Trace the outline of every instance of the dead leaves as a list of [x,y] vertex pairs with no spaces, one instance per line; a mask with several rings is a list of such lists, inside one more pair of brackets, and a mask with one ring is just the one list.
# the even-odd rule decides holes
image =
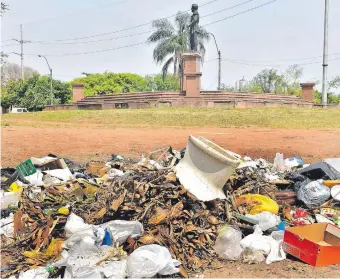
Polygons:
[[127,192],[127,190],[124,190],[123,194],[121,195],[116,199],[112,202],[110,207],[113,211],[117,211],[119,207],[120,207],[124,200],[125,196]]

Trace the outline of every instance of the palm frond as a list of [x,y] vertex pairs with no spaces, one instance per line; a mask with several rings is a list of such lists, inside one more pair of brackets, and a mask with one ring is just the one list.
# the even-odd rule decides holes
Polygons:
[[174,41],[173,38],[168,38],[170,39],[166,39],[158,43],[153,52],[153,56],[154,60],[156,63],[160,63],[164,61],[168,55],[173,55],[173,54],[178,46],[177,45]]
[[172,63],[174,62],[174,58],[172,57],[168,59],[165,63],[162,68],[162,72],[163,80],[164,80],[168,72],[168,69],[171,64]]
[[209,33],[204,27],[200,26],[199,27],[197,33],[198,39],[201,40],[208,42],[210,39],[210,35]]
[[187,31],[189,23],[190,23],[190,14],[186,12],[179,12],[176,14],[175,21],[176,29],[178,34],[182,34]]
[[201,55],[201,61],[203,64],[204,60],[206,51],[204,43],[205,42],[199,41],[198,45],[198,49]]
[[157,30],[151,34],[147,40],[150,43],[157,42],[164,39],[168,38],[174,35],[175,31],[169,20],[165,19],[159,19],[161,20],[157,20],[153,21],[152,26],[152,27]]

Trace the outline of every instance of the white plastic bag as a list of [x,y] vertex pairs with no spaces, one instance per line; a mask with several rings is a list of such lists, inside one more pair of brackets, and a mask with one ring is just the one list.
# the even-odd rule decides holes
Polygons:
[[66,223],[65,227],[66,237],[69,237],[64,243],[64,247],[70,248],[76,243],[85,238],[89,238],[93,240],[93,243],[101,243],[105,235],[105,229],[109,230],[112,236],[114,242],[118,242],[120,245],[124,243],[129,236],[133,238],[140,236],[144,233],[143,225],[137,221],[132,221],[116,220],[105,223],[97,226],[93,225],[86,224],[82,218],[78,216],[73,213],[71,213]]
[[47,279],[49,275],[45,267],[40,267],[42,268],[31,269],[24,272],[20,272],[19,277],[19,279]]
[[269,264],[273,262],[280,261],[284,260],[286,257],[285,253],[282,248],[283,236],[283,232],[275,232],[274,236],[276,239],[273,238],[273,236],[263,236],[263,233],[260,227],[257,224],[255,227],[254,233],[245,237],[245,238],[241,240],[241,247],[244,249],[248,248],[257,250],[261,252],[265,255],[267,255],[266,263]]
[[[102,241],[104,235],[103,231],[101,234],[95,235],[95,227],[91,225],[85,223],[83,219],[75,214],[71,213],[67,220],[65,227],[65,229],[67,240],[63,243],[64,247],[69,248],[73,247],[73,245],[74,245],[80,241],[86,239],[87,242],[89,242],[93,243]],[[92,241],[89,240],[91,239]]]
[[104,230],[108,228],[111,233],[113,241],[117,243],[118,242],[120,246],[121,245],[126,241],[128,237],[135,238],[142,235],[144,232],[143,226],[140,222],[136,221],[135,221],[114,220],[100,225],[95,227],[98,227]]
[[179,272],[178,266],[180,265],[180,262],[172,259],[171,255],[167,248],[154,244],[150,245],[146,245],[138,248],[129,256],[127,264],[127,273],[128,277],[133,278],[137,278],[152,277],[157,274],[162,275],[169,275],[174,274]]
[[81,278],[91,278],[99,279],[103,278],[114,279],[122,279],[126,277],[126,273],[127,259],[119,261],[112,261],[107,263],[102,266],[84,266],[80,267],[72,266],[67,266],[66,271],[65,269],[64,279]]
[[222,228],[219,232],[218,236],[216,240],[214,248],[217,254],[221,257],[228,260],[237,260],[239,259],[242,252],[242,249],[240,245],[240,241],[242,240],[242,233],[238,230],[237,230],[230,226],[226,225],[222,227]]
[[254,215],[250,215],[248,214],[245,216],[256,220],[259,221],[259,225],[262,231],[265,231],[269,229],[277,226],[280,222],[280,217],[270,212],[265,211]]

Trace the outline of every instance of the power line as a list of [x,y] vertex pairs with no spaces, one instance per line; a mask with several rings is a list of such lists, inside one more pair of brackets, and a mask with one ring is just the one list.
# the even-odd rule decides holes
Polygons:
[[[35,41],[35,43],[56,42],[61,42],[73,40],[79,40],[93,38],[97,37],[104,36],[121,32],[129,30],[138,28],[152,24],[152,23],[154,20],[149,21],[149,22],[126,28],[118,30],[102,33],[97,34],[89,36],[80,37],[65,39],[61,39],[50,41]],[[211,4],[220,0],[212,0],[201,5],[201,7]],[[161,19],[168,19],[176,16],[177,14],[177,13],[170,16]],[[190,11],[191,10],[187,10],[186,12]]]
[[[125,46],[123,46],[116,48],[112,48],[94,51],[78,53],[74,53],[58,54],[46,54],[46,56],[68,56],[77,55],[90,54],[94,53],[105,52],[120,49],[138,45],[143,45],[141,44],[147,43],[147,41],[139,43]],[[269,4],[278,0],[273,0],[262,5],[258,6],[255,7],[229,17],[204,25],[203,26],[209,25],[220,22],[220,21],[232,18],[234,17],[259,8]],[[218,1],[219,0],[215,0],[207,3],[206,4]]]
[[203,16],[200,16],[201,19],[206,17],[220,13],[234,8],[244,5],[251,2],[256,1],[254,0],[249,0],[245,2],[242,2],[242,3],[229,7],[228,7],[224,9],[220,10],[216,12],[211,13]]
[[[283,62],[287,61],[287,62],[291,61],[295,61],[306,60],[318,58],[322,57],[322,55],[317,56],[309,57],[308,57],[292,59],[268,60],[261,60],[263,61],[255,60],[244,60],[234,59],[240,62],[251,63],[256,62],[254,63],[259,63],[264,62],[262,63],[271,62]],[[339,55],[340,55],[340,53],[332,53],[334,54],[329,54],[330,56]]]
[[233,15],[225,18],[223,18],[219,20],[214,21],[204,25],[202,26],[206,26],[214,24],[231,18],[235,17],[239,15],[241,15],[254,10],[270,4],[275,2],[278,0],[273,0],[268,2],[267,2],[263,4],[247,10]]
[[[244,62],[231,59],[222,59],[224,60],[231,63],[245,65],[251,66],[268,67],[275,67],[288,66],[290,65],[284,64],[256,64],[246,63]],[[296,65],[302,66],[306,65],[322,63],[323,62],[317,61],[314,62],[302,63]],[[331,61],[340,60],[340,57],[337,57],[339,58],[329,59],[329,61]]]
[[[77,44],[94,43],[115,40],[125,38],[132,37],[145,34],[149,34],[153,32],[153,30],[149,30],[151,31],[140,32],[140,33],[133,34],[117,37],[104,39],[87,41],[72,42],[58,41],[60,40],[54,41],[32,41],[29,43],[36,44]],[[203,18],[232,9],[243,5],[252,2],[256,0],[249,0],[233,6],[231,6],[213,13],[208,14],[201,17],[202,18]],[[201,7],[215,2],[220,0],[214,0],[201,5]],[[11,44],[9,45],[2,46],[5,47],[12,46],[15,44]],[[173,17],[174,15],[170,16]]]
[[[62,17],[70,16],[76,14],[78,15],[80,11],[81,12],[90,12],[96,10],[102,9],[102,8],[111,6],[117,4],[123,3],[128,1],[130,0],[120,0],[122,1],[110,3],[96,7],[89,9],[83,10],[79,10],[69,13],[59,15],[51,17],[42,18],[37,20],[34,20],[22,23],[25,25],[27,25],[38,22],[52,20],[59,18],[64,18]],[[9,26],[17,26],[20,24],[12,24]]]
[[[144,44],[148,42],[144,41],[139,43],[127,45],[119,47],[106,49],[93,51],[77,53],[73,53],[57,54],[45,54],[45,56],[53,57],[70,56],[82,55],[89,54],[104,52],[105,52],[122,49],[131,47]],[[26,56],[35,56],[38,54],[26,54]]]

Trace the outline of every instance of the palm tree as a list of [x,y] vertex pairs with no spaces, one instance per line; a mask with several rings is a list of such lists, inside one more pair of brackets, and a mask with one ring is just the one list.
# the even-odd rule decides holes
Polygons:
[[[175,18],[175,23],[173,26],[168,19],[161,19],[153,21],[152,26],[155,30],[148,39],[148,42],[157,44],[153,52],[153,59],[157,64],[165,62],[162,68],[163,78],[167,75],[170,64],[173,64],[174,70],[173,75],[180,75],[180,58],[182,53],[187,51],[190,49],[189,30],[188,26],[190,23],[190,14],[178,12]],[[204,44],[209,40],[210,36],[208,32],[203,27],[199,27],[198,34],[198,49],[202,57],[202,61],[204,60],[205,48]]]

